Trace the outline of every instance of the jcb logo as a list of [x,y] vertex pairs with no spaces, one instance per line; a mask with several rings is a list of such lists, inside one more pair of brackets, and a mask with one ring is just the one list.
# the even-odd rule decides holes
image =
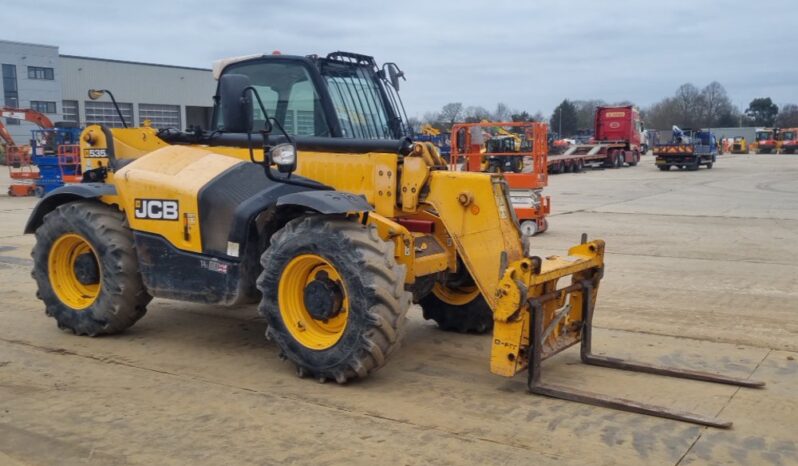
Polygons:
[[138,219],[165,220],[175,221],[179,219],[179,206],[178,201],[172,200],[146,199],[135,199],[134,217]]

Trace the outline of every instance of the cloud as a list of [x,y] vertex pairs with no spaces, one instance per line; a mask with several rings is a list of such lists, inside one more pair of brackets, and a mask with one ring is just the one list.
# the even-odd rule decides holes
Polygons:
[[280,50],[284,53],[305,54],[345,50],[374,55],[378,61],[395,61],[405,70],[408,80],[401,91],[409,114],[418,116],[452,101],[492,108],[496,102],[504,102],[514,108],[547,113],[564,98],[579,99],[629,100],[645,106],[673,93],[680,84],[690,81],[700,87],[716,79],[725,86],[737,105],[744,108],[753,97],[769,95],[780,104],[796,101],[798,62],[793,59],[798,48],[789,21],[798,15],[798,4],[793,0],[762,2],[728,0],[648,2],[636,0],[614,0],[443,2],[413,0],[382,2],[299,0],[176,1],[141,0],[135,4],[108,1],[98,8],[96,2],[41,0],[33,7],[30,2],[5,2],[3,39],[60,45],[61,53],[138,61],[206,67],[220,57]]

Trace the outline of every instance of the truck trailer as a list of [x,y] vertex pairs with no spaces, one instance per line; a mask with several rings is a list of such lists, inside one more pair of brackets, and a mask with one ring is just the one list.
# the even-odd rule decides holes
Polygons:
[[626,165],[635,166],[640,161],[642,137],[642,125],[639,112],[634,106],[615,106],[611,107],[597,107],[594,122],[594,137],[587,143],[573,145],[561,154],[548,156],[548,163],[549,173],[577,172],[586,167],[620,168]]

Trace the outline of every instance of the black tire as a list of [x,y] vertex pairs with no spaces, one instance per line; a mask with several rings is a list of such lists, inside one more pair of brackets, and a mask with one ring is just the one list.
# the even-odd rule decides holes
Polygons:
[[658,165],[658,168],[662,171],[669,171],[671,167],[671,165]]
[[615,169],[619,168],[620,167],[618,154],[614,151],[608,155],[608,168]]
[[[32,252],[34,267],[32,274],[38,286],[37,297],[45,303],[46,314],[56,319],[59,328],[71,331],[75,334],[93,336],[118,333],[130,327],[146,313],[146,306],[152,299],[145,289],[139,271],[133,236],[127,224],[124,214],[113,207],[92,201],[78,201],[62,205],[46,215],[42,224],[35,232],[36,242]],[[80,255],[92,270],[92,277],[98,277],[99,286],[96,297],[88,307],[78,310],[62,302],[50,279],[49,271],[51,250],[56,241],[70,235],[79,235],[90,245],[94,252]]]
[[580,158],[574,162],[574,172],[577,173],[581,173],[584,169],[584,164],[583,160]]
[[448,303],[437,296],[434,291],[420,301],[423,311],[423,317],[427,320],[434,320],[441,330],[465,333],[485,334],[493,329],[493,313],[480,293],[475,298],[466,304],[456,305]]
[[706,164],[707,169],[712,169],[713,167],[713,162],[710,162]]
[[632,162],[629,162],[629,166],[632,167],[637,165],[640,159],[640,154],[636,152],[633,153],[633,158]]
[[[412,294],[404,290],[405,267],[397,264],[394,257],[394,244],[380,239],[375,228],[339,217],[313,215],[298,218],[288,223],[271,238],[271,244],[261,257],[263,271],[256,284],[263,295],[259,310],[269,325],[266,336],[279,346],[284,356],[296,365],[298,375],[313,377],[321,381],[332,379],[341,384],[352,379],[365,377],[384,365],[388,356],[398,348],[405,329],[406,314],[411,304]],[[322,257],[332,265],[340,275],[349,304],[345,325],[338,340],[331,347],[314,350],[296,339],[286,325],[279,304],[278,289],[284,270],[292,259],[308,254]]]

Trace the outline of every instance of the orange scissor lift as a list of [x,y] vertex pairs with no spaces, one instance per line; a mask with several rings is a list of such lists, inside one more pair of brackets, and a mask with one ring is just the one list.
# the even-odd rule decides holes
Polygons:
[[31,196],[35,193],[36,181],[39,177],[39,173],[32,163],[30,146],[25,145],[21,146],[11,145],[6,145],[6,162],[8,166],[11,183],[8,189],[8,195],[14,197],[20,197]]
[[[547,144],[548,124],[536,122],[483,122],[476,123],[457,123],[452,126],[450,169],[474,172],[497,172],[503,174],[509,186],[511,202],[523,233],[530,236],[546,231],[548,227],[546,217],[550,212],[550,198],[542,194],[543,188],[547,186],[548,177],[547,162]],[[500,143],[512,140],[510,144]]]

